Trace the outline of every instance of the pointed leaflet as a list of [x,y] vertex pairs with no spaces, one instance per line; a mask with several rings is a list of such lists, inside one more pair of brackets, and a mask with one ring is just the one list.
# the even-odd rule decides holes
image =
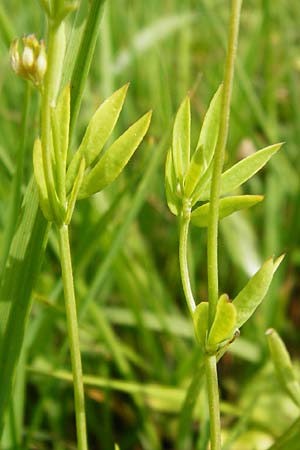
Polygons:
[[236,328],[237,311],[234,304],[229,301],[227,294],[223,294],[218,300],[216,314],[211,328],[209,334],[207,342],[207,347],[208,351],[213,351],[217,350],[219,344],[224,341],[230,339],[233,335]]
[[[262,168],[269,160],[281,147],[283,143],[279,143],[267,147],[242,160],[226,171],[222,174],[221,181],[221,191],[220,195],[223,195],[234,190],[248,180]],[[198,199],[202,200],[208,200],[210,195],[210,182],[205,188]]]
[[39,197],[39,201],[41,209],[44,215],[48,221],[53,221],[53,217],[49,203],[48,194],[45,179],[44,168],[43,163],[41,142],[38,137],[35,141],[33,151],[33,165],[35,180],[37,184],[38,188]]
[[172,157],[172,149],[169,149],[166,159],[165,168],[165,187],[166,195],[168,206],[170,210],[173,214],[177,216],[180,210],[179,199],[176,192],[177,190],[177,182],[174,170],[173,162]]
[[279,381],[282,386],[287,392],[296,405],[300,406],[300,386],[294,371],[290,356],[288,352],[284,343],[278,334],[274,329],[269,329],[266,333],[268,341],[270,351],[273,362],[277,376]]
[[274,261],[270,257],[254,275],[233,301],[237,311],[237,328],[239,328],[250,318],[265,296],[271,283],[273,276],[284,256],[284,254]]
[[[219,201],[219,219],[225,218],[231,214],[240,210],[251,207],[263,200],[263,196],[255,195],[243,195],[239,196],[232,196],[224,198]],[[206,203],[193,211],[191,215],[191,220],[193,224],[199,227],[207,227],[208,225],[210,203]]]
[[115,180],[121,172],[141,142],[149,127],[151,118],[151,112],[148,112],[136,122],[117,139],[106,152],[96,165],[85,178],[83,182],[82,187],[79,193],[79,198],[84,198],[100,191]]
[[196,307],[193,317],[194,328],[197,341],[204,349],[205,347],[207,330],[208,328],[208,302],[200,302]]
[[190,100],[188,96],[183,100],[180,106],[175,119],[173,130],[172,153],[173,151],[173,162],[176,176],[182,187],[183,187],[184,176],[185,176],[189,163],[190,159],[190,120],[191,122],[190,113]]
[[102,103],[90,121],[82,141],[69,166],[67,176],[67,193],[71,190],[82,158],[84,157],[86,162],[86,167],[90,166],[95,161],[114,128],[120,113],[121,112],[128,88],[128,84],[126,84],[109,97],[104,103]]
[[69,142],[70,107],[70,85],[68,84],[63,90],[60,95],[57,104],[55,108],[51,108],[51,120],[53,140],[55,160],[55,164],[57,172],[56,179],[58,180],[59,192],[62,191],[65,181],[65,177],[67,157]]
[[66,215],[65,224],[67,225],[70,223],[73,213],[75,205],[81,185],[83,180],[85,168],[85,162],[84,158],[83,158],[80,164],[78,172],[74,182],[73,186],[68,202],[67,212]]
[[201,176],[208,167],[213,157],[218,137],[220,120],[222,96],[222,84],[215,94],[210,104],[204,119],[196,149],[192,157],[185,179],[185,195],[190,199],[196,188]]

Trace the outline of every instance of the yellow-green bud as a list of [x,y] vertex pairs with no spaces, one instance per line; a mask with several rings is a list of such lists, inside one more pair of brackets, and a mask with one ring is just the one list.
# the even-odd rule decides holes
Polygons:
[[33,82],[37,86],[41,85],[47,69],[47,60],[44,42],[37,40],[34,34],[32,34],[22,38],[22,44],[23,50],[19,54],[19,40],[17,39],[13,41],[10,50],[10,59],[12,68],[16,74],[24,78]]

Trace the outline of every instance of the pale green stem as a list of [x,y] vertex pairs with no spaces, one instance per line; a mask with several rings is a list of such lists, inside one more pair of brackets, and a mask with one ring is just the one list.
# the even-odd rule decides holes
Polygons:
[[191,316],[193,316],[194,311],[196,307],[195,301],[194,299],[190,282],[188,264],[187,250],[188,240],[188,235],[190,220],[190,207],[184,205],[182,215],[180,221],[180,226],[179,249],[179,258],[181,278],[184,292],[186,300]]
[[205,356],[205,367],[207,384],[208,396],[209,407],[210,425],[210,445],[211,450],[221,450],[221,433],[220,414],[219,397],[218,384],[217,367],[217,363],[216,356],[214,355],[212,356]]
[[[234,72],[234,67],[238,38],[240,15],[242,0],[232,0],[229,30],[228,46],[223,87],[220,127],[213,164],[212,182],[211,186],[207,249],[208,267],[208,288],[209,310],[209,330],[215,317],[219,294],[218,277],[218,232],[219,210],[219,200],[221,188],[221,176],[223,167],[225,150],[228,136],[230,113],[230,106],[232,91]],[[206,356],[206,374],[208,393],[210,421],[210,430],[211,450],[221,450],[221,435],[220,412],[218,385],[217,365],[216,356]]]
[[218,283],[218,231],[219,209],[219,200],[221,185],[221,175],[223,167],[225,149],[228,135],[230,112],[230,105],[232,90],[234,70],[234,66],[238,37],[240,14],[242,0],[232,0],[231,5],[231,13],[226,63],[223,88],[223,92],[220,127],[214,159],[210,198],[210,205],[208,231],[207,256],[208,260],[208,280],[209,314],[209,328],[212,325],[215,315],[219,292]]
[[71,358],[74,388],[75,410],[76,419],[77,439],[78,450],[88,450],[87,441],[85,407],[81,357],[77,315],[72,268],[69,240],[68,225],[64,225],[59,228],[59,239],[60,257],[64,290],[68,337],[69,341]]
[[55,218],[56,217],[57,203],[55,196],[55,184],[52,170],[51,151],[51,105],[54,106],[56,99],[56,87],[61,74],[57,67],[57,60],[59,59],[60,49],[62,44],[61,39],[60,27],[63,27],[63,24],[55,25],[50,21],[49,26],[47,56],[47,68],[42,95],[41,108],[41,132],[42,148],[43,162],[45,174],[45,178],[49,199],[50,207]]

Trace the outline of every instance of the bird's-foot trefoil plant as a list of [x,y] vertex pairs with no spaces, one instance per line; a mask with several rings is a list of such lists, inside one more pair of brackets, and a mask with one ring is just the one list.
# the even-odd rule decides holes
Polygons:
[[[174,124],[172,145],[167,155],[165,179],[167,201],[171,212],[178,217],[180,233],[179,240],[179,260],[182,283],[187,304],[193,321],[197,343],[201,347],[204,363],[209,406],[211,450],[219,450],[221,446],[221,432],[217,368],[217,363],[238,334],[241,327],[252,315],[267,293],[273,276],[283,257],[267,259],[262,266],[232,301],[227,293],[220,295],[218,283],[218,221],[235,212],[255,205],[263,200],[262,195],[234,195],[233,192],[258,172],[281,147],[280,143],[269,146],[258,151],[223,172],[224,155],[228,136],[232,88],[242,0],[232,0],[228,41],[228,48],[223,82],[213,97],[203,122],[198,141],[194,153],[190,154],[191,117],[189,95],[184,99],[177,113]],[[189,273],[187,249],[190,222],[196,226],[208,229],[207,260],[208,288],[208,301],[196,302],[192,290]]]
[[78,323],[69,237],[69,227],[77,199],[87,198],[108,186],[118,177],[142,141],[148,129],[151,118],[151,112],[147,113],[132,125],[102,153],[101,153],[116,124],[126,96],[128,85],[124,85],[101,104],[91,119],[80,144],[73,156],[68,158],[70,143],[70,115],[71,93],[70,84],[61,87],[62,66],[65,54],[65,35],[63,18],[76,6],[75,2],[54,1],[41,1],[48,17],[48,36],[46,49],[43,41],[38,42],[34,35],[23,38],[23,48],[19,54],[19,41],[14,41],[11,48],[11,62],[13,70],[22,77],[33,82],[41,93],[41,118],[40,137],[36,138],[33,150],[33,163],[34,175],[38,190],[41,210],[48,222],[55,225],[59,242],[59,251],[64,292],[67,326],[74,386],[76,425],[78,450],[88,450],[88,444],[86,428],[85,406]]

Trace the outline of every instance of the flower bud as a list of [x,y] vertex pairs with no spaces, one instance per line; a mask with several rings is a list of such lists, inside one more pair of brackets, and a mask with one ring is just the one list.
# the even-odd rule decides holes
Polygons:
[[31,69],[34,63],[34,54],[32,48],[28,47],[25,47],[22,54],[22,61],[23,67],[27,70]]
[[10,50],[10,60],[11,66],[15,73],[18,74],[19,74],[20,68],[20,58],[18,50],[18,41],[16,38],[11,45]]
[[36,68],[37,74],[41,80],[42,79],[43,79],[47,69],[47,59],[44,42],[41,42],[39,54],[36,61]]
[[23,50],[19,54],[19,40],[17,39],[13,41],[10,50],[10,60],[12,68],[16,74],[24,78],[33,82],[37,86],[41,86],[47,67],[47,60],[44,42],[37,40],[34,34],[22,37]]

